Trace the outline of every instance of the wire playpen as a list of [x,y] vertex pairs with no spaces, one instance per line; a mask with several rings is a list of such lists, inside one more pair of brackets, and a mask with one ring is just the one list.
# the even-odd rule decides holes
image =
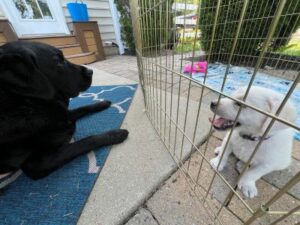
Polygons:
[[[143,90],[146,112],[167,150],[178,166],[196,197],[202,204],[211,220],[206,224],[228,224],[226,217],[232,217],[231,224],[300,224],[300,159],[299,154],[300,80],[300,59],[297,55],[280,52],[294,37],[299,44],[300,38],[294,35],[300,25],[300,2],[283,0],[254,1],[246,0],[220,0],[212,1],[200,0],[192,10],[187,0],[144,0],[131,0],[130,2],[138,62],[140,82]],[[268,116],[268,124],[258,140],[246,163],[238,173],[233,167],[220,172],[211,166],[210,161],[214,157],[214,149],[219,146],[224,137],[223,132],[216,132],[208,117],[216,118],[216,114],[209,109],[213,99],[218,106],[222,98],[228,98],[236,102],[239,108],[225,143],[225,151],[239,120],[239,116],[245,107]],[[250,164],[275,122],[280,122],[295,130],[292,163],[288,170],[273,173],[258,181],[259,195],[252,199],[245,197],[238,187],[239,180],[248,169]],[[263,86],[284,94],[284,98],[275,112],[269,112],[253,105],[247,101],[252,86]],[[289,99],[295,103],[298,117],[296,122],[292,122],[280,116]],[[238,99],[230,95],[241,86],[246,87],[243,97]],[[202,71],[196,66],[201,67],[200,62],[204,63]],[[233,156],[230,160],[235,164],[235,160]],[[180,20],[175,18],[180,15]],[[180,10],[175,8],[180,6]]]

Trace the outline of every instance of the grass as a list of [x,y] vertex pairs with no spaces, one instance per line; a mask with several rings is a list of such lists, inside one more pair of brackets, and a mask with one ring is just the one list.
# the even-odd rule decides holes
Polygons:
[[[177,43],[176,47],[175,49],[176,53],[180,53],[182,52],[184,53],[193,51],[194,46],[194,42],[193,41],[191,42],[181,42]],[[201,47],[200,42],[198,39],[195,44],[195,51],[201,50]]]
[[[291,42],[286,46],[282,47],[276,51],[277,53],[286,54],[284,55],[299,56],[300,58],[300,41],[294,41],[296,42]],[[193,51],[194,43],[193,41],[190,41],[186,42],[181,42],[177,43],[175,50],[176,53],[181,53],[181,50],[184,54],[185,53]],[[195,46],[195,51],[197,51],[201,50],[201,45],[199,40],[197,40]]]
[[280,48],[275,52],[283,54],[287,55],[296,56],[300,56],[300,33],[299,29],[293,34],[291,39],[287,45]]
[[179,29],[178,32],[180,37],[179,38],[178,43],[176,43],[175,52],[177,53],[181,53],[181,52],[185,53],[193,51],[194,47],[194,42],[196,37],[195,50],[196,51],[197,51],[201,50],[200,37],[200,33],[201,33],[199,29],[198,30],[194,29]]
[[[183,29],[179,31],[181,38],[179,38],[179,42],[176,45],[175,49],[176,53],[181,53],[181,52],[185,53],[193,51],[194,44],[194,40],[193,36],[195,35],[195,30],[189,30],[185,32],[189,34],[189,36],[188,37],[182,38],[184,30]],[[275,52],[283,54],[285,55],[298,56],[300,57],[300,40],[298,36],[297,38],[293,38],[289,43],[289,44],[280,48]],[[195,47],[195,51],[197,51],[201,50],[201,47],[200,40],[197,40],[196,43]],[[200,33],[200,30],[198,30],[198,33]]]
[[300,40],[291,40],[289,44],[286,46],[282,47],[277,50],[278,53],[281,53],[287,55],[296,56],[300,56]]

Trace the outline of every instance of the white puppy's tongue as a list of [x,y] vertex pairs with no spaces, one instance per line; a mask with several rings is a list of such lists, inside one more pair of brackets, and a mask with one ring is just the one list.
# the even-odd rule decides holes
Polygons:
[[217,117],[219,118],[215,118],[214,120],[211,118],[209,118],[209,120],[215,127],[220,128],[224,127],[224,125],[229,121],[221,117]]

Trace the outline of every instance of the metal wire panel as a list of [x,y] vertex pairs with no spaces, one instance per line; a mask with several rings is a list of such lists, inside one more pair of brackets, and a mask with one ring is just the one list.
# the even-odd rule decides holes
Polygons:
[[[222,211],[227,210],[243,224],[259,223],[266,224],[291,223],[300,223],[299,199],[292,203],[287,208],[277,207],[277,201],[289,195],[288,191],[300,181],[300,175],[299,171],[277,191],[264,201],[254,203],[244,198],[237,188],[238,181],[245,172],[263,141],[276,121],[287,125],[299,131],[299,126],[280,117],[281,112],[300,81],[299,64],[299,59],[291,58],[287,59],[267,51],[275,41],[279,44],[284,43],[292,37],[286,35],[287,29],[280,33],[276,32],[280,20],[289,23],[293,19],[299,19],[300,13],[299,9],[286,0],[274,0],[271,4],[272,11],[265,7],[266,1],[256,4],[249,0],[217,0],[215,4],[203,8],[200,0],[198,3],[196,27],[199,23],[200,13],[213,13],[214,19],[203,25],[202,29],[209,30],[211,39],[203,43],[207,48],[205,52],[199,47],[202,34],[200,29],[189,30],[190,25],[187,16],[190,12],[188,3],[181,11],[184,19],[180,31],[175,22],[177,0],[130,0],[134,32],[136,42],[140,81],[144,96],[146,112],[163,143],[185,177],[187,182],[211,218],[211,223],[222,224]],[[221,138],[216,135],[211,124],[207,125],[207,113],[212,97],[216,98],[218,105],[222,97],[226,97],[239,103],[240,107],[228,136],[222,158],[227,147],[243,107],[247,107],[269,117],[270,121],[263,133],[248,161],[234,182],[210,166],[209,162],[211,158],[213,149],[220,144]],[[277,110],[272,114],[245,102],[258,72],[265,72],[272,76],[281,76],[290,78],[293,82]],[[205,72],[203,82],[193,79],[192,75],[183,74],[184,65],[190,62],[193,66],[195,62],[203,57],[208,63],[220,61],[227,67],[220,90],[206,84],[207,70]],[[250,80],[242,99],[233,98],[224,92],[226,81],[232,65],[248,67],[251,72]],[[213,200],[213,188],[219,182],[229,190],[224,193],[222,201]],[[267,31],[267,35],[263,37],[252,30],[245,32],[242,28],[252,21],[256,23],[260,30]],[[259,54],[253,54],[248,43],[255,40],[260,40],[261,44]],[[216,46],[225,44],[227,48],[221,51]],[[233,32],[232,38],[225,37],[225,32]],[[253,17],[251,12],[259,12],[260,17]],[[236,9],[235,13],[226,13],[230,9]],[[220,13],[225,16],[225,20],[220,20]],[[265,65],[269,64],[273,67],[266,69]],[[219,25],[224,25],[221,31]],[[223,32],[221,36],[215,33]],[[213,112],[212,117],[217,117]],[[284,10],[295,7],[291,10]]]

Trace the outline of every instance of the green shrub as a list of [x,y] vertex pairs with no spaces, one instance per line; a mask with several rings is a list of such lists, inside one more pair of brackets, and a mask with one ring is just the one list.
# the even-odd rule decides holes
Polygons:
[[[151,52],[155,49],[165,45],[169,40],[172,35],[173,21],[173,15],[171,8],[174,0],[170,0],[161,4],[154,9],[156,10],[151,9],[155,4],[159,4],[160,0],[140,0],[140,14],[144,14],[141,20],[140,20],[142,40],[143,41],[142,45],[144,48],[144,52]],[[121,15],[120,18],[121,30],[122,38],[126,44],[129,49],[130,53],[135,53],[135,46],[133,33],[132,22],[130,13],[129,0],[115,0],[117,8]]]
[[[258,55],[267,35],[274,15],[280,1],[278,0],[250,0],[245,16],[244,21],[241,26],[241,30],[234,54],[233,62],[239,60],[241,56],[256,56]],[[243,1],[223,0],[221,5],[215,33],[212,52],[212,60],[227,60],[232,47],[243,5]],[[269,48],[270,51],[274,51],[287,44],[291,35],[299,27],[300,23],[298,14],[300,11],[300,4],[299,0],[289,0],[285,6],[277,27],[275,31],[274,37]],[[199,25],[202,32],[202,36],[201,40],[203,49],[207,51],[209,50],[210,41],[212,37],[213,26],[216,13],[216,9],[217,1],[205,0],[201,0],[200,23]]]
[[144,54],[148,55],[149,54],[153,54],[155,50],[159,49],[168,48],[169,43],[173,42],[173,35],[175,35],[174,28],[174,18],[173,20],[174,15],[171,8],[174,0],[163,1],[159,0],[142,0],[140,5],[141,9],[142,16],[140,21],[142,36]]
[[126,45],[128,48],[130,54],[135,54],[135,46],[133,33],[132,22],[131,17],[129,4],[129,0],[115,0],[115,3],[117,8],[120,13],[120,17],[121,31],[122,40],[125,41]]

